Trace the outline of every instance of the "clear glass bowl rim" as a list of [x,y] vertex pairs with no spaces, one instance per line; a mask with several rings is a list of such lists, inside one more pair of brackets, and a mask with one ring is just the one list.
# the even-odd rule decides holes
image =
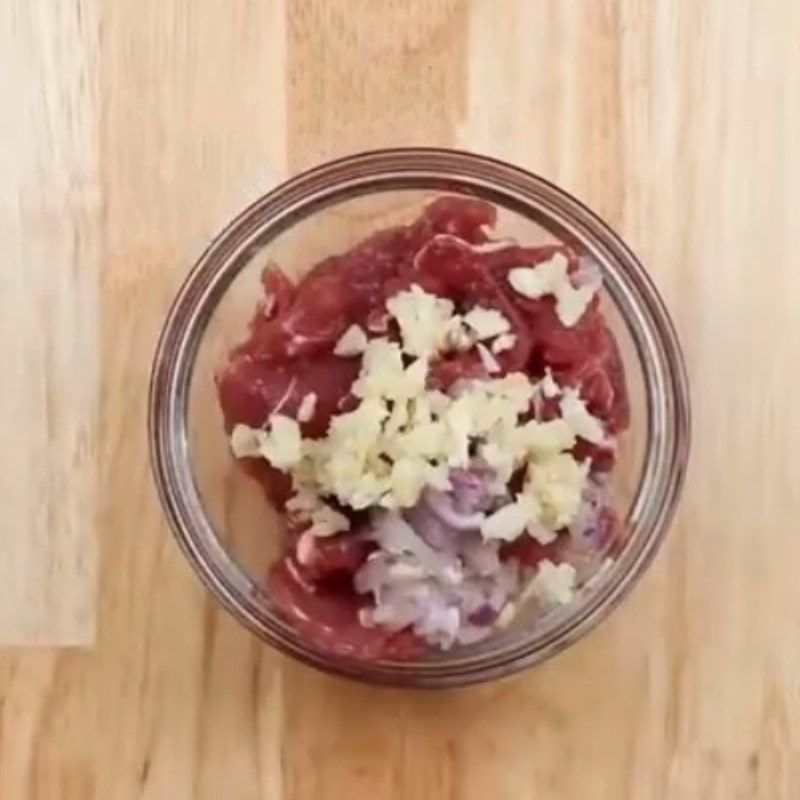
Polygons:
[[[433,148],[406,148],[365,152],[322,164],[283,183],[250,205],[216,236],[188,274],[170,308],[157,345],[151,373],[148,422],[151,464],[160,499],[177,542],[207,588],[239,621],[267,643],[298,660],[328,672],[375,683],[430,688],[465,685],[514,673],[552,656],[590,631],[624,598],[655,555],[674,512],[684,480],[690,444],[690,403],[686,368],[675,328],[656,288],[636,256],[603,220],[572,196],[546,180],[511,164],[473,153]],[[206,515],[192,474],[186,423],[193,364],[207,324],[219,300],[252,254],[299,220],[348,197],[402,189],[426,189],[474,194],[533,218],[544,216],[579,241],[601,264],[608,289],[635,341],[645,381],[648,431],[642,475],[632,508],[630,537],[623,554],[573,614],[512,648],[442,663],[365,663],[332,658],[310,647],[255,600],[253,584],[224,549]]]

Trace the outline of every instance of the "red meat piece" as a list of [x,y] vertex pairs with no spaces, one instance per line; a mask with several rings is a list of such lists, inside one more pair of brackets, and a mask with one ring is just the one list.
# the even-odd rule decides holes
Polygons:
[[571,272],[578,268],[578,260],[574,251],[562,245],[535,248],[509,247],[484,255],[493,275],[507,286],[508,295],[516,306],[525,316],[533,342],[530,369],[535,374],[542,374],[545,367],[550,367],[559,383],[578,389],[592,414],[603,420],[609,433],[616,433],[628,427],[630,413],[622,362],[616,341],[606,325],[595,298],[575,325],[566,328],[557,315],[553,298],[529,299],[515,292],[507,281],[507,273],[515,267],[536,265],[550,259],[556,251],[564,253],[569,260]]
[[[483,259],[485,254],[477,253],[467,245],[455,238],[442,237],[431,241],[416,258],[408,275],[410,279],[419,278],[437,289],[436,293],[454,300],[459,307],[467,310],[477,306],[497,310],[508,320],[516,340],[512,348],[499,354],[497,360],[503,372],[510,372],[524,369],[528,361],[532,345],[531,336],[523,316],[508,297],[505,291]],[[474,360],[477,356],[470,354],[468,358]]]
[[[233,357],[217,377],[218,395],[228,431],[238,422],[255,428],[264,425],[271,414],[278,412],[294,417],[303,398],[310,393],[316,394],[317,400],[312,418],[301,425],[304,436],[317,437],[325,434],[332,415],[346,409],[350,388],[358,372],[358,361],[328,355],[313,359],[303,359],[292,362],[271,362],[256,360],[244,352]],[[243,464],[249,474],[262,484],[271,502],[281,509],[291,494],[291,480],[287,474],[276,469],[263,459],[243,459]]]
[[335,343],[349,325],[351,298],[344,273],[332,271],[307,278],[298,285],[294,299],[290,306],[264,323],[254,322],[251,326],[251,338],[236,352],[244,352],[256,359],[274,361],[306,356],[312,356],[330,352]]
[[435,233],[441,233],[456,236],[470,243],[479,244],[488,241],[488,235],[484,228],[493,228],[496,223],[497,211],[492,204],[479,199],[453,196],[439,197],[428,205],[422,215],[420,222],[429,224]]
[[629,423],[630,412],[622,362],[616,342],[597,309],[589,309],[573,328],[565,328],[559,321],[553,307],[551,303],[531,325],[536,345],[534,352],[540,363],[551,366],[554,376],[559,383],[578,389],[590,412],[605,422],[607,431],[613,434],[625,429]]
[[352,576],[361,566],[374,545],[350,533],[343,533],[334,536],[326,537],[307,537],[297,542],[296,553],[298,567],[301,573],[315,583],[342,576]]
[[380,627],[364,627],[359,620],[359,610],[366,605],[365,600],[352,590],[344,587],[328,588],[305,579],[292,556],[286,556],[271,569],[269,586],[272,598],[280,610],[292,623],[298,633],[317,649],[338,657],[371,661],[379,659],[403,660],[417,657],[425,651],[426,644],[410,630],[392,632]]
[[262,282],[266,295],[272,299],[272,307],[269,311],[271,315],[276,316],[285,312],[294,301],[296,294],[296,287],[280,268],[276,265],[272,265],[264,270],[262,274]]
[[553,561],[558,561],[559,545],[559,538],[547,545],[543,545],[531,536],[525,535],[512,542],[502,546],[500,556],[503,561],[515,557],[523,566],[535,567],[542,561],[546,559]]
[[281,362],[265,362],[243,353],[233,357],[217,377],[218,394],[228,430],[238,423],[258,427],[264,425],[272,413],[280,413],[294,418],[303,399],[308,393],[314,393],[317,398],[313,417],[301,426],[305,436],[316,437],[325,434],[332,414],[340,413],[359,370],[358,360],[329,355]]
[[430,388],[445,391],[456,382],[460,380],[483,379],[488,377],[486,369],[479,357],[472,353],[459,353],[452,356],[439,359],[432,363],[429,370],[428,383]]

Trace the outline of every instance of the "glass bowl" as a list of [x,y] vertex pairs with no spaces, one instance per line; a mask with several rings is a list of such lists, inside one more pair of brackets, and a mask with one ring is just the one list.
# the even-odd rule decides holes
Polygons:
[[[159,340],[152,373],[149,416],[151,459],[160,497],[179,545],[207,587],[240,622],[277,649],[322,670],[372,682],[417,687],[457,686],[508,675],[553,655],[592,629],[625,596],[654,555],[672,516],[682,486],[689,445],[689,404],[686,373],[676,333],[654,285],[632,252],[602,220],[572,197],[546,181],[509,164],[464,152],[430,149],[372,151],[322,165],[286,182],[247,208],[215,238],[189,274],[172,305]],[[620,460],[613,476],[615,506],[627,535],[615,559],[585,584],[571,604],[531,620],[523,616],[506,630],[477,645],[434,654],[409,662],[362,662],[329,656],[307,644],[277,612],[263,586],[268,567],[278,553],[278,513],[269,507],[259,486],[234,464],[217,401],[214,376],[233,346],[243,340],[261,289],[260,272],[274,261],[295,278],[324,257],[345,250],[377,230],[413,219],[431,198],[443,194],[475,196],[491,201],[500,211],[496,235],[529,244],[565,241],[595,261],[604,274],[603,308],[623,355],[631,404],[631,426],[620,442]]]

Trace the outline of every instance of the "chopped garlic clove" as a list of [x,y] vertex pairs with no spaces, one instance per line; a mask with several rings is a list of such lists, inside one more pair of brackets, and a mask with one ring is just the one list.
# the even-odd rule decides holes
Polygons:
[[580,507],[588,472],[588,462],[580,463],[569,453],[550,454],[545,458],[531,462],[528,468],[524,494],[536,500],[541,509],[538,521],[554,531],[567,526],[572,522]]
[[309,422],[313,417],[316,409],[317,399],[317,395],[313,392],[305,395],[298,408],[297,415],[298,422]]
[[533,455],[541,458],[561,451],[570,449],[575,443],[575,436],[570,426],[562,419],[557,418],[543,422],[536,420],[531,420],[517,430],[520,444]]
[[562,416],[567,425],[571,428],[575,435],[593,444],[600,444],[606,439],[602,423],[588,411],[585,403],[580,397],[576,390],[569,388],[565,390],[560,402],[560,407]]
[[583,286],[578,288],[570,288],[562,287],[557,294],[557,304],[556,308],[558,316],[566,327],[571,327],[576,324],[583,314],[591,301],[597,289],[592,286]]
[[556,295],[559,289],[568,279],[567,271],[569,262],[563,253],[556,253],[547,261],[541,263],[534,267],[519,267],[511,269],[508,274],[508,279],[513,288],[520,294],[530,299],[537,299],[548,294]]
[[257,457],[262,457],[261,447],[266,433],[260,429],[255,429],[243,424],[236,424],[233,429],[230,438],[231,451],[236,458]]
[[577,571],[571,564],[564,562],[557,565],[547,559],[539,563],[537,573],[532,583],[533,594],[545,603],[565,605],[573,600],[577,584]]
[[499,373],[501,370],[501,366],[486,346],[478,342],[476,348],[482,363],[487,373],[491,375]]
[[311,513],[311,520],[312,524],[308,531],[313,535],[319,537],[324,537],[333,535],[350,529],[350,521],[347,516],[337,511],[330,506],[321,502],[319,506]]
[[509,332],[511,327],[509,322],[503,314],[496,310],[476,306],[463,316],[463,321],[475,334],[479,341],[483,341]]
[[365,351],[369,340],[363,329],[358,324],[352,324],[345,332],[337,342],[334,348],[334,354],[339,356],[348,357],[359,355]]
[[517,336],[511,333],[504,333],[496,337],[491,345],[491,351],[496,355],[511,349],[516,345]]
[[452,301],[427,292],[415,284],[407,291],[398,292],[386,302],[387,310],[396,320],[400,329],[404,352],[409,355],[427,359],[438,354],[446,345],[448,337],[451,332],[454,307]]
[[539,383],[543,394],[546,398],[551,399],[557,397],[561,394],[561,388],[553,377],[551,369],[549,367],[545,369],[545,374]]
[[269,429],[265,436],[260,449],[264,457],[276,468],[287,471],[294,467],[302,459],[301,435],[297,421],[286,416],[273,414],[270,418]]
[[532,522],[527,527],[527,533],[541,545],[546,546],[555,541],[558,537],[558,533],[545,527],[537,522]]
[[528,524],[530,517],[528,504],[517,501],[502,507],[484,519],[481,525],[481,533],[484,539],[489,540],[513,541],[523,534]]
[[549,261],[541,263],[534,267],[520,267],[510,270],[508,274],[509,283],[520,294],[531,299],[537,299],[546,295],[553,295],[556,299],[556,311],[562,323],[567,327],[572,327],[582,316],[600,286],[596,279],[578,287],[573,286],[568,273],[568,260],[563,253],[555,253]]

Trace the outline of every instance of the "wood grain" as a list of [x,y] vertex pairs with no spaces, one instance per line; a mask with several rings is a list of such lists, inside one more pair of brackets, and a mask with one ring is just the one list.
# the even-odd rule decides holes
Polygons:
[[[25,75],[24,83],[4,79],[0,117],[3,121],[0,326],[7,342],[0,363],[15,391],[0,398],[2,444],[0,643],[91,643],[95,612],[98,635],[87,650],[4,650],[0,658],[0,796],[5,800],[191,800],[309,800],[320,797],[540,800],[795,800],[800,794],[800,538],[799,427],[794,419],[800,349],[795,320],[800,303],[800,154],[800,6],[790,0],[592,0],[240,0],[84,0],[76,4],[15,0],[1,9],[0,62]],[[253,641],[206,597],[168,536],[151,484],[143,434],[146,377],[155,338],[172,292],[205,242],[231,214],[288,172],[360,148],[407,144],[459,145],[507,158],[555,180],[599,210],[637,250],[657,281],[680,328],[691,371],[695,420],[694,454],[684,502],[662,553],[627,603],[585,641],[541,668],[495,685],[437,695],[377,689],[335,680],[290,663]],[[90,552],[96,534],[100,546],[99,595],[94,603],[92,562],[69,561]]]
[[110,3],[105,6],[103,52],[104,141],[103,184],[107,199],[106,234],[108,252],[102,280],[104,373],[100,461],[106,468],[123,463],[127,469],[107,472],[101,506],[102,540],[100,621],[96,673],[99,721],[104,734],[96,746],[98,798],[219,798],[227,791],[237,798],[273,797],[282,775],[276,767],[281,705],[271,701],[280,676],[275,655],[260,647],[209,601],[177,551],[167,531],[152,488],[144,435],[147,374],[159,328],[174,290],[211,236],[242,205],[268,189],[285,170],[285,12],[281,3],[244,3],[147,0],[141,3]]
[[0,158],[0,303],[0,371],[5,389],[0,396],[0,473],[3,496],[0,505],[0,562],[3,566],[0,594],[0,645],[49,644],[89,644],[93,640],[95,613],[95,527],[96,471],[95,430],[98,381],[97,276],[101,206],[98,177],[97,105],[94,89],[96,43],[90,2],[81,9],[49,0],[13,1],[0,7],[0,129],[4,134]]
[[432,4],[423,0],[333,0],[326,2],[287,0],[288,24],[288,96],[289,164],[296,170],[348,153],[386,146],[449,145],[453,143],[454,127],[462,114],[466,89],[465,79],[468,13],[467,0],[438,0]]

